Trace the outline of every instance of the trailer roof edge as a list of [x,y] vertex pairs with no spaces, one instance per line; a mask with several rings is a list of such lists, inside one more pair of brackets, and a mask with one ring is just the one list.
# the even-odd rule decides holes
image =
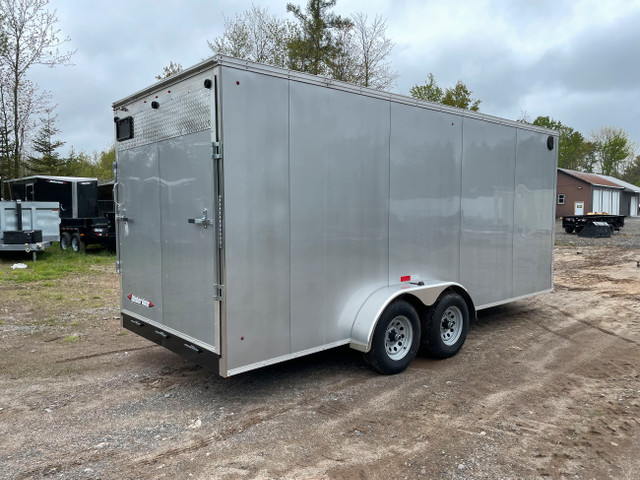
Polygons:
[[3,180],[3,183],[12,183],[25,181],[37,179],[52,180],[64,181],[68,182],[89,181],[98,181],[98,178],[94,177],[79,177],[67,176],[45,175],[31,175],[31,176],[15,178],[6,180]]
[[216,55],[178,73],[157,82],[133,94],[116,101],[112,105],[114,110],[165,87],[179,82],[199,74],[218,65],[251,71],[277,77],[297,80],[302,82],[389,101],[396,103],[415,106],[431,110],[518,128],[558,136],[557,131],[534,125],[505,118],[458,108],[421,100],[405,95],[381,91],[319,76],[309,74],[223,55]]

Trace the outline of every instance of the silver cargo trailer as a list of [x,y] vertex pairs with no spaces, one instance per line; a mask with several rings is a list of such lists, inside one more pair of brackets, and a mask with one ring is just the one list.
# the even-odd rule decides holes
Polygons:
[[121,276],[123,326],[226,376],[346,344],[365,353],[372,365],[385,374],[404,370],[420,348],[440,359],[457,353],[465,340],[469,323],[478,310],[551,290],[557,133],[537,127],[219,55],[115,103],[118,266]]

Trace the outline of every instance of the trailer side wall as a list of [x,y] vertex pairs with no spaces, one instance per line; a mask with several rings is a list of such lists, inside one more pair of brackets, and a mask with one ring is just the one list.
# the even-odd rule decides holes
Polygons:
[[236,373],[281,358],[348,342],[354,316],[349,314],[353,298],[361,304],[378,289],[400,283],[402,277],[411,276],[412,281],[460,282],[480,308],[550,289],[556,149],[548,151],[546,134],[461,116],[233,68],[222,70],[222,126],[224,150],[226,298],[224,304],[226,358],[222,358],[222,373]]

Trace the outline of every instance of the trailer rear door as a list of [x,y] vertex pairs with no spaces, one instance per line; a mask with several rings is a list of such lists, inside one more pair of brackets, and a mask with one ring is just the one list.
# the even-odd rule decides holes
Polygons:
[[[216,168],[212,155],[212,134],[208,122],[190,122],[196,130],[199,124],[207,129],[180,135],[170,135],[179,129],[170,123],[184,121],[175,113],[185,110],[179,105],[174,106],[167,100],[161,109],[171,115],[150,120],[146,117],[161,112],[150,111],[136,116],[136,129],[145,132],[145,122],[168,123],[162,127],[169,137],[141,146],[122,145],[118,152],[116,194],[118,221],[119,266],[122,277],[122,311],[143,321],[147,320],[163,329],[216,353],[220,353],[219,328],[219,303],[216,297],[218,255],[215,222],[215,204]],[[202,113],[208,118],[210,109],[203,106],[202,91],[192,93],[188,101],[207,111]],[[176,98],[175,102],[185,102],[184,98]],[[184,122],[178,127],[184,131]],[[193,94],[199,95],[195,100]]]

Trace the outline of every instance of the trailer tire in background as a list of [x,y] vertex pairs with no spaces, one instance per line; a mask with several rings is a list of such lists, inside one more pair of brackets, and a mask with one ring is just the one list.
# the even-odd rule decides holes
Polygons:
[[85,252],[86,248],[86,245],[82,239],[79,233],[74,233],[71,237],[71,247],[73,251],[77,253],[81,253]]
[[468,306],[465,300],[456,293],[450,292],[443,295],[428,311],[422,322],[422,333],[421,346],[423,351],[430,356],[442,359],[454,356],[461,348],[465,341],[469,328],[470,315]]
[[419,317],[414,307],[405,300],[396,300],[387,307],[381,316],[375,329],[370,351],[365,354],[365,359],[380,373],[389,375],[400,373],[406,369],[417,354],[420,344],[420,324]]
[[568,234],[572,234],[574,231],[574,227],[564,227],[565,232]]
[[60,246],[63,251],[64,251],[68,250],[71,244],[71,235],[67,232],[63,232],[60,237]]

